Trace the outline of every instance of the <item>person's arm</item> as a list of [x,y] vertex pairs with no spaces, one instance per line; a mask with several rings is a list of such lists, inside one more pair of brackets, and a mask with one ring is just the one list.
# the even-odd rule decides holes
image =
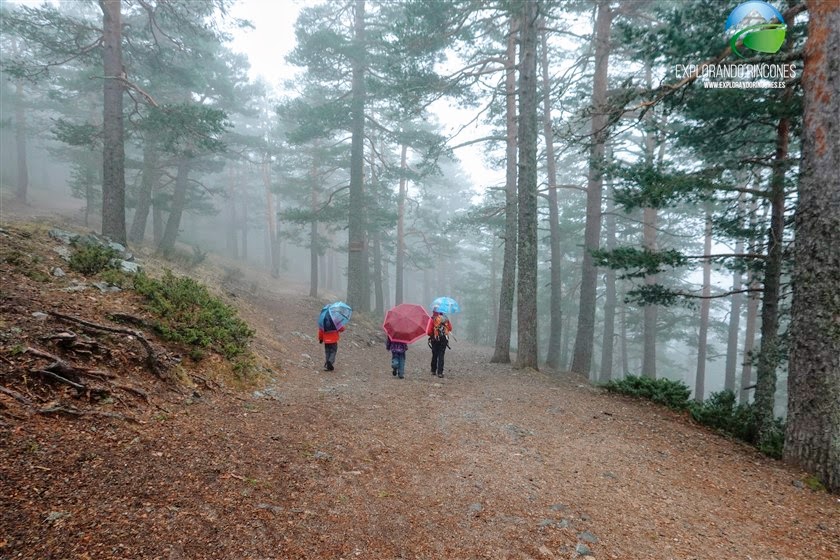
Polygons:
[[319,329],[318,334],[318,338],[319,344],[323,343],[324,335],[324,331],[321,329]]

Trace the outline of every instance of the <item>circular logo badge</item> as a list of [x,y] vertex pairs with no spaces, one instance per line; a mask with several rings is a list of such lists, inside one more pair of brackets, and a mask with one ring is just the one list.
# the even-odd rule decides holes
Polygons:
[[736,7],[729,15],[725,24],[725,33],[729,38],[730,45],[734,53],[742,58],[746,58],[740,51],[738,47],[739,40],[745,47],[757,52],[768,53],[775,53],[779,51],[785,39],[787,27],[780,12],[772,6],[763,1],[751,0]]

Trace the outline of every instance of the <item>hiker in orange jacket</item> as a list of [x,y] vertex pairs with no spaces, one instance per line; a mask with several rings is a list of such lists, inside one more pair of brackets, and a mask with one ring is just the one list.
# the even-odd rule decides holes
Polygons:
[[452,325],[446,315],[441,313],[435,308],[432,315],[432,321],[430,321],[427,333],[429,337],[429,345],[432,350],[431,371],[432,375],[436,375],[440,378],[444,377],[444,360],[445,352],[448,347],[448,337],[452,330]]
[[325,354],[325,360],[324,371],[330,371],[334,370],[334,364],[336,357],[338,344],[340,337],[340,333],[344,331],[346,327],[342,326],[338,331],[333,330],[325,331],[319,327],[318,336],[319,344],[324,344]]

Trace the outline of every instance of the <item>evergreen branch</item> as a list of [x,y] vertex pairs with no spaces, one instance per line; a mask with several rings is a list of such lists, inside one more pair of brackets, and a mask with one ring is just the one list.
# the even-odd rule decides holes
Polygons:
[[[653,99],[641,103],[635,107],[623,110],[625,113],[630,112],[640,111],[640,119],[651,108],[659,103],[666,98],[696,81],[702,72],[702,69],[711,65],[717,65],[731,54],[732,50],[731,46],[728,46],[717,55],[697,65],[696,69],[683,79],[673,84],[664,84],[652,91],[652,93],[658,92]],[[782,16],[785,21],[791,20],[800,13],[806,10],[806,6],[802,3],[786,10]],[[787,54],[783,61],[795,60],[802,57],[802,52]],[[779,57],[771,57],[766,60],[774,61],[778,61]]]
[[487,136],[467,141],[450,147],[451,150],[454,150],[471,145],[479,143],[495,141],[498,142],[502,142],[507,140],[507,138],[503,136]]
[[683,255],[683,258],[688,259],[705,259],[728,258],[762,259],[766,259],[768,255],[757,253],[733,253],[729,254],[721,254],[699,255]]
[[317,215],[328,208],[334,196],[340,192],[345,190],[349,190],[350,186],[346,185],[335,190],[331,192],[326,202],[317,209],[315,210],[315,214]]
[[681,297],[695,299],[717,299],[743,293],[759,293],[763,291],[763,288],[743,288],[745,289],[731,290],[708,296],[699,295],[688,292],[677,291],[671,292],[675,295]]

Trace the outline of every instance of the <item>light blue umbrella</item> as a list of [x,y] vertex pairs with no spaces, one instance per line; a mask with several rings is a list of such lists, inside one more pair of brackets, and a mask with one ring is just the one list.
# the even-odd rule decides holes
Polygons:
[[444,297],[439,297],[434,300],[431,307],[432,311],[437,311],[444,314],[451,314],[460,312],[460,306],[455,300],[449,297],[443,296]]
[[352,314],[352,310],[350,306],[343,302],[339,301],[327,305],[323,307],[318,319],[318,326],[326,332],[339,330],[348,323]]

